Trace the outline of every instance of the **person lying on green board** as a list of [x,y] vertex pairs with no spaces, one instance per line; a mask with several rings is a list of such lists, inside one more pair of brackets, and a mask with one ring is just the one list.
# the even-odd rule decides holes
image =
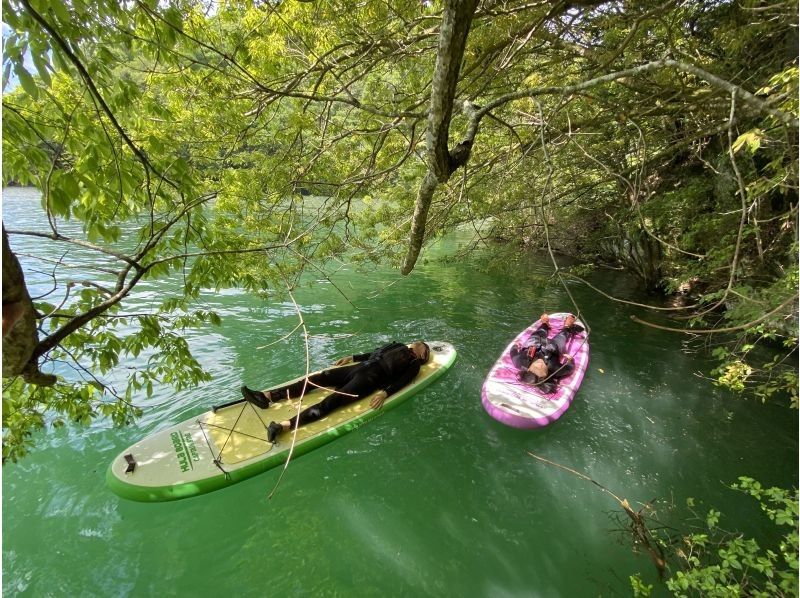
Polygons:
[[247,401],[261,408],[267,408],[272,403],[290,398],[295,399],[316,388],[321,387],[336,390],[319,403],[302,411],[296,416],[281,422],[270,422],[267,431],[268,441],[274,443],[278,434],[320,419],[332,411],[369,395],[375,391],[380,390],[370,402],[371,408],[380,408],[388,397],[402,388],[415,378],[421,366],[429,360],[430,347],[424,341],[417,341],[408,345],[392,342],[369,353],[345,357],[335,362],[334,367],[282,387],[266,391],[255,391],[243,385],[241,392]]

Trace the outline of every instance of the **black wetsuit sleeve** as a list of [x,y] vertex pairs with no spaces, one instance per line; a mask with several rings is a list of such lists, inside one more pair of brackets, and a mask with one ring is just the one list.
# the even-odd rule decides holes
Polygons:
[[583,327],[577,324],[573,324],[572,326],[563,328],[562,331],[565,331],[573,335],[578,334],[584,331]]
[[566,363],[560,365],[549,378],[555,380],[563,378],[568,376],[572,374],[575,368],[574,363],[571,359],[564,362]]
[[388,396],[390,396],[405,386],[414,379],[420,370],[420,365],[419,361],[415,360],[403,371],[404,372],[384,388],[384,389]]
[[371,355],[371,353],[365,353],[363,354],[353,355],[353,361],[355,362],[359,362],[366,361]]

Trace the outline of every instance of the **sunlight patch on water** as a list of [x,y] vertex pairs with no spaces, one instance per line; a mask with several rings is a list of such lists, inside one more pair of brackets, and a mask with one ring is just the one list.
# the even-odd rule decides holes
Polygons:
[[354,542],[361,543],[368,552],[376,555],[376,562],[380,562],[383,570],[389,569],[392,577],[402,580],[417,591],[427,592],[428,587],[420,573],[421,568],[419,561],[427,551],[415,536],[406,528],[391,526],[391,518],[380,517],[380,513],[374,513],[380,505],[375,505],[369,510],[357,505],[338,502],[337,509],[343,516],[347,526],[352,533]]

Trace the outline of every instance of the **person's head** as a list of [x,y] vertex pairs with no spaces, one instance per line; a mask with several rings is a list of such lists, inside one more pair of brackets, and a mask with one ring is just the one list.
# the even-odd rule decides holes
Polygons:
[[548,372],[547,365],[542,358],[534,360],[529,368],[530,373],[531,372],[540,379],[547,377]]
[[570,314],[565,318],[564,325],[565,327],[569,327],[575,324],[576,319],[574,315]]
[[421,341],[417,341],[410,344],[409,347],[414,355],[423,363],[425,363],[428,361],[430,353],[430,348],[425,342]]

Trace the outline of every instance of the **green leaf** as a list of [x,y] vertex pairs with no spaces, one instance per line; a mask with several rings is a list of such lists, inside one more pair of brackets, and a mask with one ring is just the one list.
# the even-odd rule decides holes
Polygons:
[[37,71],[42,80],[47,87],[50,87],[51,83],[51,79],[49,71],[49,64],[45,61],[43,53],[32,51],[31,54],[32,60]]
[[733,151],[736,153],[745,146],[752,155],[758,150],[764,137],[764,133],[759,129],[754,129],[752,130],[740,135],[734,142],[732,146]]
[[2,89],[5,90],[8,85],[10,79],[12,67],[12,64],[9,60],[4,67],[2,85]]
[[172,27],[178,30],[182,30],[183,19],[180,10],[173,6],[164,11],[162,15],[165,21]]
[[51,52],[51,58],[53,66],[58,70],[64,72],[69,71],[71,66],[71,62],[65,57],[59,49],[54,48]]
[[66,196],[72,198],[71,201],[79,199],[80,189],[79,184],[75,177],[70,173],[62,173],[60,177],[57,180],[57,184],[60,185],[63,191]]
[[51,303],[43,301],[35,301],[34,304],[35,309],[41,313],[47,314],[51,312],[55,309],[55,305]]
[[48,9],[57,19],[61,24],[67,25],[71,23],[70,15],[68,10],[64,3],[60,0],[50,0]]
[[51,210],[57,215],[69,217],[72,200],[71,196],[67,194],[63,188],[56,186],[50,189],[49,197]]
[[14,66],[14,70],[19,80],[22,87],[30,97],[34,99],[38,98],[39,90],[34,79],[27,71],[21,63],[19,63]]

